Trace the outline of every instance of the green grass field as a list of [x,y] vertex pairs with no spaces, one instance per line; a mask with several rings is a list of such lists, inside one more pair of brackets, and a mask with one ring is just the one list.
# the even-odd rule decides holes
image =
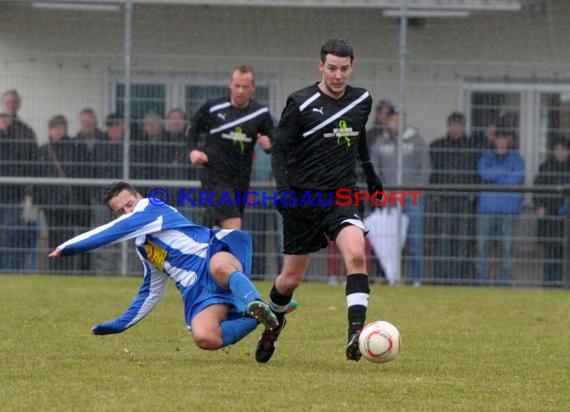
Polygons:
[[[356,411],[570,411],[570,294],[566,291],[517,290],[503,289],[436,287],[373,287],[368,320],[387,320],[399,327],[403,340],[403,351],[392,363],[378,365],[362,361],[355,363],[344,360],[346,313],[343,287],[304,283],[296,295],[301,307],[292,314],[273,359],[266,365],[256,364],[253,353],[261,328],[230,349],[210,352],[197,349],[184,327],[181,298],[172,284],[165,298],[147,318],[123,334],[101,337],[91,336],[89,331],[92,324],[114,318],[126,308],[138,290],[140,279],[127,278],[24,276],[1,276],[0,292],[0,411]],[[271,284],[259,283],[259,287],[266,297]]]

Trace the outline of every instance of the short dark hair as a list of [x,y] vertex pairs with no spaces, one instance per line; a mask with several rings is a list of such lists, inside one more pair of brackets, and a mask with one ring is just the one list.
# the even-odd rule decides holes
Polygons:
[[517,136],[516,132],[517,128],[517,116],[511,113],[502,114],[498,119],[496,126],[496,135],[508,136],[513,138],[513,141]]
[[386,99],[382,99],[377,103],[376,108],[378,110],[382,109],[385,107],[392,107],[393,105],[391,101]]
[[123,116],[117,113],[110,113],[106,118],[106,122],[105,122],[107,126],[116,126],[116,125],[124,123],[124,121]]
[[51,129],[55,128],[55,127],[63,125],[67,128],[68,124],[67,119],[62,115],[56,115],[52,117],[51,117],[48,122],[48,128]]
[[84,114],[88,114],[93,116],[96,117],[96,113],[95,113],[94,109],[88,107],[86,108],[85,108],[80,111],[80,115]]
[[110,201],[120,193],[126,189],[130,194],[135,195],[139,192],[129,183],[122,181],[120,181],[113,184],[106,189],[105,196],[103,202],[105,204],[108,206]]
[[184,111],[180,108],[174,108],[170,110],[167,115],[167,118],[169,118],[172,114],[177,113],[181,114],[184,119],[186,120],[186,115]]
[[449,115],[447,119],[447,123],[448,125],[452,123],[452,122],[456,122],[460,123],[465,124],[465,117],[462,113],[458,111],[454,111]]
[[320,53],[320,60],[324,63],[328,54],[331,54],[338,57],[350,57],[351,64],[354,59],[354,54],[352,46],[346,41],[342,39],[335,38],[329,40],[322,45]]
[[18,89],[8,89],[3,93],[2,98],[4,98],[9,95],[12,95],[17,100],[18,104],[21,104],[21,98],[17,90]]
[[391,116],[396,115],[400,115],[401,111],[401,108],[398,106],[394,105],[390,105],[388,112],[388,115]]
[[516,136],[516,132],[514,128],[497,128],[496,135],[498,137],[509,137],[515,140],[517,135]]

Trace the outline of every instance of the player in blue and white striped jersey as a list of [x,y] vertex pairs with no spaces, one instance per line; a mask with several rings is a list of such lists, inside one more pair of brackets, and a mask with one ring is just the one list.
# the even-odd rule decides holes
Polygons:
[[109,189],[105,202],[118,219],[70,239],[56,248],[48,257],[69,256],[128,239],[135,239],[137,254],[143,265],[144,279],[137,296],[126,311],[114,320],[96,325],[91,329],[94,335],[104,335],[122,332],[143,319],[162,298],[169,278],[173,279],[183,298],[186,324],[198,346],[204,349],[216,349],[235,343],[254,330],[259,322],[274,329],[277,325],[276,317],[262,300],[259,293],[248,277],[251,271],[252,246],[250,237],[246,232],[235,230],[213,230],[196,224],[186,218],[174,208],[155,199],[144,198],[127,182],[119,182]]

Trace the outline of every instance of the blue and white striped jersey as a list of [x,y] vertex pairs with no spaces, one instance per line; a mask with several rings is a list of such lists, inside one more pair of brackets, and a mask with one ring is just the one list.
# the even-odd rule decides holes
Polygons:
[[124,215],[109,223],[72,238],[58,247],[62,252],[62,256],[67,256],[88,251],[109,244],[135,238],[137,254],[143,264],[144,272],[144,279],[137,296],[125,313],[115,320],[98,326],[106,328],[105,333],[115,333],[120,332],[135,324],[150,312],[162,298],[169,278],[173,279],[181,293],[194,285],[200,274],[206,271],[210,256],[209,242],[212,236],[216,233],[208,228],[198,225],[187,219],[174,208],[167,205],[155,205],[147,199],[141,199],[132,213]]

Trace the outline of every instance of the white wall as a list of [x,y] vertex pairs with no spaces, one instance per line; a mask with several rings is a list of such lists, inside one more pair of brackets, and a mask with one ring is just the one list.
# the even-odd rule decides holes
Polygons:
[[[352,84],[367,87],[376,100],[386,97],[398,101],[398,60],[399,28],[395,20],[383,18],[379,10],[334,10],[228,7],[138,6],[135,10],[133,44],[135,71],[227,73],[235,64],[249,62],[260,72],[276,76],[280,90],[275,107],[282,108],[287,94],[319,79],[316,63],[321,42],[334,36],[346,37],[355,46],[357,67]],[[465,77],[570,78],[570,48],[564,47],[570,31],[566,22],[570,14],[568,1],[555,0],[553,14],[531,11],[500,13],[480,13],[465,19],[433,19],[418,27],[411,27],[409,32],[410,58],[408,96],[410,122],[419,127],[426,139],[433,139],[444,132],[446,114],[458,107],[461,81]],[[107,72],[122,68],[123,13],[88,13],[38,10],[13,4],[3,7],[0,29],[0,89],[17,88],[23,96],[22,117],[34,126],[40,138],[45,139],[47,118],[60,112],[70,117],[72,134],[77,130],[77,114],[82,107],[91,106],[104,118]]]

